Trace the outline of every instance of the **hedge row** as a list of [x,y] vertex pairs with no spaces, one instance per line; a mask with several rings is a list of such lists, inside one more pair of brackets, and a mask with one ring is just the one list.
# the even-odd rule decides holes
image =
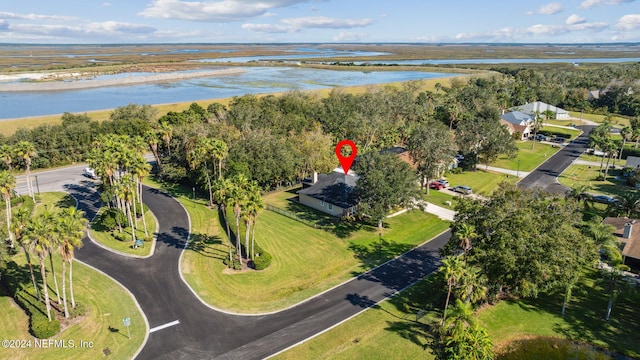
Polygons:
[[34,337],[44,339],[54,336],[60,331],[60,323],[56,318],[49,322],[46,312],[46,305],[36,299],[33,288],[19,290],[14,297],[19,306],[23,308],[30,317],[29,324],[31,333]]

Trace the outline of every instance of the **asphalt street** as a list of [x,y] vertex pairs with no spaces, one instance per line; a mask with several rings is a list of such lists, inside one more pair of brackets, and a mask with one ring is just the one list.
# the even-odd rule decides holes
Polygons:
[[[261,359],[294,345],[374,305],[435,271],[439,264],[438,249],[448,241],[450,235],[448,231],[402,256],[331,290],[291,308],[274,314],[253,316],[234,315],[216,311],[204,305],[193,294],[179,275],[179,259],[189,235],[189,220],[185,209],[173,198],[155,189],[144,188],[144,200],[159,221],[158,239],[154,255],[146,259],[125,257],[108,251],[85,239],[84,246],[75,253],[78,259],[107,273],[131,291],[141,306],[149,322],[150,329],[159,329],[150,333],[148,340],[137,359]],[[100,205],[99,197],[93,188],[94,182],[80,176],[83,166],[39,172],[38,181],[41,191],[67,191],[79,201],[79,206],[91,219]],[[560,151],[518,184],[525,188],[540,187],[552,192],[563,192],[564,188],[556,182],[556,177],[586,149],[587,134],[594,126],[582,126],[584,134]]]
[[564,147],[526,177],[519,181],[518,186],[527,189],[538,187],[552,193],[563,194],[569,189],[557,182],[557,177],[575,160],[586,151],[588,143],[588,134],[596,126],[590,125],[578,126],[583,132],[580,136]]

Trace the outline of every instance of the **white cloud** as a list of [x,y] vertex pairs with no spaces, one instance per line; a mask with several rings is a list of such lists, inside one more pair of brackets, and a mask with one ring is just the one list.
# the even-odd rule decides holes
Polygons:
[[314,6],[313,6],[309,9],[314,12],[319,11],[319,8],[318,8]]
[[552,15],[560,12],[564,9],[561,3],[554,2],[553,3],[549,3],[541,6],[537,9],[534,11],[530,11],[526,13],[529,15],[539,14],[542,15]]
[[513,28],[507,27],[498,30],[486,32],[470,33],[461,33],[456,35],[455,39],[464,41],[485,40],[499,41],[510,40],[515,39],[520,31]]
[[106,2],[102,4],[102,6],[107,7],[113,6],[112,5],[112,4],[108,2]]
[[270,9],[285,7],[301,3],[307,2],[307,0],[237,0],[203,1],[159,0],[154,0],[150,5],[138,14],[147,17],[169,19],[176,19],[194,21],[217,22],[224,22],[244,20],[266,14]]
[[[281,19],[282,24],[261,24],[247,23],[242,25],[242,28],[250,31],[268,33],[288,33],[299,32],[306,28],[342,29],[348,28],[363,27],[372,24],[373,20],[365,18],[361,19],[344,19],[330,18],[321,16],[319,17],[306,17]],[[346,32],[345,37],[349,35]]]
[[637,29],[640,29],[640,14],[629,14],[621,17],[616,25],[616,28],[625,31],[629,31]]
[[343,42],[355,42],[360,41],[368,37],[368,34],[364,33],[344,32],[340,32],[338,35],[333,38],[334,41]]
[[272,17],[277,16],[277,14],[272,12],[267,12],[263,14],[263,17]]
[[526,32],[533,35],[557,35],[566,33],[570,30],[567,27],[558,25],[550,25],[536,24],[526,29]]
[[329,28],[333,29],[346,28],[363,27],[371,24],[373,20],[368,18],[356,19],[348,19],[330,18],[322,16],[310,17],[290,18],[281,20],[283,23],[288,24],[296,28]]
[[69,21],[76,20],[77,18],[69,16],[44,15],[32,14],[34,13],[26,14],[18,14],[10,12],[4,12],[0,11],[0,19],[7,19],[30,20],[39,20],[62,21]]
[[586,19],[578,15],[574,14],[572,14],[567,18],[566,23],[568,25],[572,25],[584,23],[586,22]]
[[243,29],[255,32],[268,33],[290,33],[299,31],[293,27],[289,25],[267,24],[259,24],[247,23],[242,25]]
[[75,25],[75,26],[66,25],[34,24],[21,24],[9,25],[8,30],[16,35],[21,37],[37,35],[38,36],[60,38],[85,38],[123,36],[127,38],[131,36],[135,37],[152,35],[156,32],[155,28],[145,25],[126,23],[110,21],[98,22]]
[[636,0],[583,0],[579,7],[587,9],[590,8],[601,5],[618,5],[635,1]]

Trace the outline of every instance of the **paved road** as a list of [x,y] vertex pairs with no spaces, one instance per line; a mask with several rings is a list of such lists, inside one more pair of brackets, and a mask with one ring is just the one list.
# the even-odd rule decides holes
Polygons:
[[590,125],[578,126],[584,132],[571,143],[564,147],[550,158],[543,164],[535,170],[528,176],[521,180],[517,185],[523,188],[529,188],[539,187],[551,193],[564,193],[568,188],[558,183],[556,179],[563,171],[587,149],[588,139],[588,134],[596,126]]
[[[118,280],[134,294],[147,317],[151,329],[178,320],[179,324],[151,333],[147,344],[139,355],[138,359],[195,359],[206,358],[229,359],[261,359],[297,343],[360,312],[431,273],[438,268],[438,249],[445,244],[449,237],[447,233],[393,261],[291,309],[267,316],[242,316],[219,313],[205,306],[194,296],[181,279],[178,271],[180,254],[188,236],[189,221],[185,212],[179,203],[170,197],[153,189],[145,188],[144,199],[159,221],[159,233],[154,256],[147,259],[128,258],[106,251],[85,238],[85,246],[77,251],[78,259],[98,268]],[[66,190],[79,200],[79,206],[91,217],[100,205],[96,194],[82,186],[69,186]]]

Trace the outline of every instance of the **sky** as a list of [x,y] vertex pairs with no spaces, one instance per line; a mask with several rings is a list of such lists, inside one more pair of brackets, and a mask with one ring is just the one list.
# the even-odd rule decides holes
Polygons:
[[248,43],[317,43],[340,42],[357,43],[402,42],[451,43],[461,42],[516,43],[553,43],[640,42],[640,0],[565,0],[561,1],[467,0],[448,1],[436,0],[206,0],[199,1],[163,0],[0,0],[0,43]]

